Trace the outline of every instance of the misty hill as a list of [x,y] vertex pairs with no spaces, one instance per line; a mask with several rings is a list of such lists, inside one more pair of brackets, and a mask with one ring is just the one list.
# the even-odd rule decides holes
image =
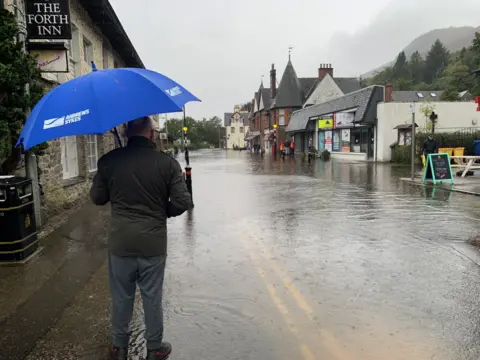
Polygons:
[[[438,39],[445,45],[450,52],[455,52],[459,51],[464,47],[469,47],[471,44],[476,32],[480,32],[480,27],[451,27],[447,28],[433,30],[418,37],[402,50],[404,50],[408,59],[414,52],[418,51],[424,56],[430,49],[433,43]],[[393,61],[367,73],[361,76],[367,78],[372,76],[376,73],[394,64],[394,59]]]

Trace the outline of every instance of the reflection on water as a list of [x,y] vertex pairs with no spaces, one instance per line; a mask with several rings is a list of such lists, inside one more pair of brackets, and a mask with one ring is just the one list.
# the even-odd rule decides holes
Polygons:
[[[380,164],[339,161],[304,161],[300,158],[275,159],[241,152],[215,150],[192,152],[195,209],[181,218],[171,220],[169,231],[170,247],[166,294],[166,321],[170,339],[182,345],[177,356],[181,358],[209,358],[213,353],[217,359],[286,359],[299,355],[299,348],[312,353],[312,359],[334,359],[328,354],[343,353],[346,360],[401,359],[480,359],[478,331],[480,300],[480,277],[474,249],[465,242],[478,235],[480,212],[477,198],[443,190],[409,185],[399,179],[409,175],[409,167]],[[305,340],[303,345],[295,342],[303,336]],[[251,254],[259,263],[251,263]],[[309,307],[314,314],[304,314]]]

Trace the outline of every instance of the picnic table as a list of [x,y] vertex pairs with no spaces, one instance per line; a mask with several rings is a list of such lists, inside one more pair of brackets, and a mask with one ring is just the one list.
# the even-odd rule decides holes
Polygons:
[[463,170],[461,177],[464,178],[469,171],[472,170],[480,170],[480,156],[451,156],[451,160],[452,158],[454,160],[454,164],[451,165],[452,168],[458,168],[462,171]]

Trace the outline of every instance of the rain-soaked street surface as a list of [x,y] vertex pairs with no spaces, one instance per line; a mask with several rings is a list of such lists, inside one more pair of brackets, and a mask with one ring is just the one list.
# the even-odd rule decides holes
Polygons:
[[[480,358],[479,325],[480,317],[480,256],[467,241],[480,235],[480,198],[410,185],[398,179],[408,174],[409,168],[339,161],[307,163],[298,158],[273,161],[243,152],[214,150],[191,154],[195,208],[190,213],[169,222],[169,256],[165,287],[166,339],[174,344],[172,359],[218,359],[393,360],[406,359],[476,360]],[[45,242],[45,253],[25,268],[0,268],[0,359],[41,359],[105,359],[108,342],[108,294],[105,263],[106,214],[88,206]],[[143,350],[141,306],[137,306],[133,322],[131,359],[138,359]]]

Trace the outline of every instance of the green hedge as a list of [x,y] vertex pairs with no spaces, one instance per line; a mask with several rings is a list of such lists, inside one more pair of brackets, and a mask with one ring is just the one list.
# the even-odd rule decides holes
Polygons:
[[[439,143],[439,147],[453,148],[460,147],[465,147],[464,155],[474,155],[473,140],[480,140],[480,130],[476,130],[472,129],[467,131],[463,130],[455,132],[445,133],[435,133],[435,140]],[[416,135],[417,151],[420,152],[426,139],[428,134],[424,133],[419,133]]]
[[392,160],[394,163],[405,164],[410,164],[411,162],[411,146],[407,146],[395,145],[394,152],[394,156]]

